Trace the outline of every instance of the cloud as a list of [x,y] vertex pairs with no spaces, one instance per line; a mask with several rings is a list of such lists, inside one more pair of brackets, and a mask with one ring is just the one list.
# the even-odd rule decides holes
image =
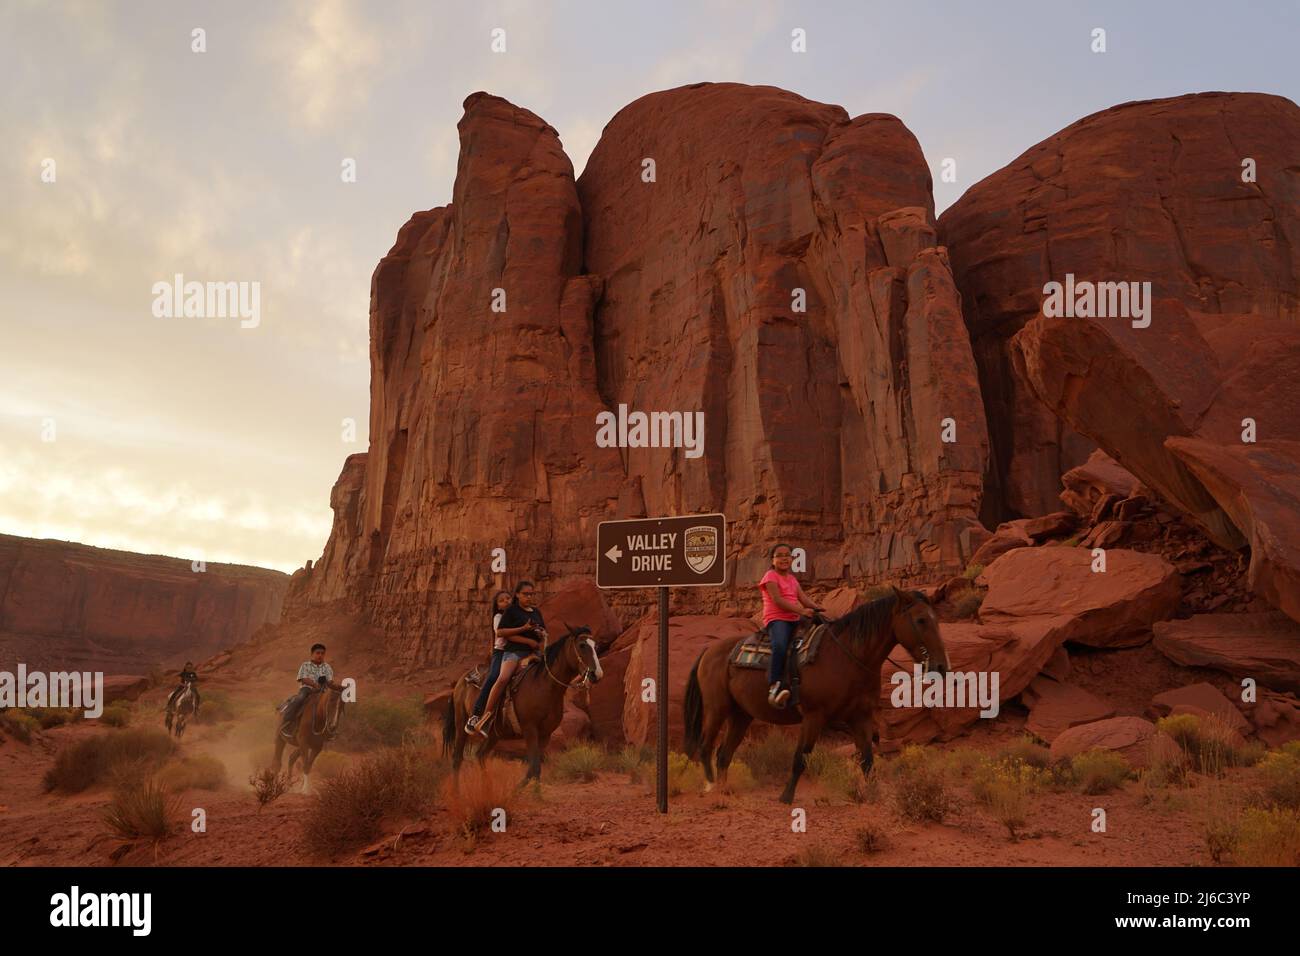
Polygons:
[[272,64],[283,65],[283,77],[295,120],[310,131],[341,123],[368,103],[379,72],[381,39],[368,18],[362,16],[359,6],[349,0],[300,0],[293,9],[269,34],[273,39],[267,45],[266,52]]

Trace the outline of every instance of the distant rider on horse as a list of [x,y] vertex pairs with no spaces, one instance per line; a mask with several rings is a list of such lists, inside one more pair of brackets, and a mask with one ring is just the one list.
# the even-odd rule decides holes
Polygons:
[[784,709],[790,697],[789,689],[785,685],[785,669],[787,654],[800,618],[809,618],[823,609],[809,599],[790,570],[792,562],[792,549],[788,544],[778,543],[770,550],[771,566],[759,582],[763,604],[763,624],[770,638],[771,648],[768,678],[769,688],[768,701],[778,709]]
[[495,633],[506,640],[503,652],[500,673],[487,698],[484,716],[475,723],[474,732],[484,737],[495,714],[495,709],[512,676],[521,662],[543,646],[546,634],[543,617],[534,604],[536,593],[533,583],[525,580],[516,584],[514,601],[505,609]]
[[278,732],[292,736],[294,732],[294,725],[303,705],[311,694],[323,686],[327,686],[337,690],[342,690],[341,686],[334,684],[332,667],[324,661],[326,649],[325,645],[317,643],[311,647],[309,660],[303,662],[297,673],[297,681],[300,685],[296,695],[286,700],[277,709],[282,713],[282,722]]
[[192,684],[194,688],[193,696],[194,702],[193,709],[194,717],[198,716],[200,701],[200,696],[197,689],[198,677],[194,669],[193,662],[187,660],[179,673],[180,684],[172,693],[167,701],[166,710],[169,715],[174,711],[177,701],[184,692],[187,684]]
[[499,676],[507,640],[498,630],[504,613],[513,601],[509,591],[499,591],[493,597],[492,616],[493,638],[492,650],[488,672],[484,679],[472,712],[465,726],[465,733],[473,736],[477,731],[477,726],[484,712],[489,695]]

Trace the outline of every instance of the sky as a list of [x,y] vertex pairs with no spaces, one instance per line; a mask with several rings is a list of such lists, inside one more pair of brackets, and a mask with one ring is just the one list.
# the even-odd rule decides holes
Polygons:
[[[859,113],[894,112],[917,135],[933,172],[937,211],[1028,148],[1085,115],[1119,103],[1210,90],[1261,91],[1297,98],[1300,3],[784,2],[769,0],[380,2],[279,0],[38,2],[3,0],[0,4],[0,532],[290,571],[320,554],[331,524],[329,492],[347,454],[366,450],[369,407],[368,301],[371,272],[411,213],[450,201],[457,157],[456,127],[466,95],[483,89],[530,109],[556,128],[578,174],[608,121],[622,106],[646,93],[705,80],[769,84]],[[156,316],[154,284],[185,280],[260,283],[259,318]],[[941,162],[955,160],[956,182],[941,182]],[[805,30],[806,52],[791,50],[793,30]],[[1092,52],[1096,28],[1105,30],[1106,52]],[[343,182],[344,161],[355,161],[355,182]],[[504,30],[505,52],[492,50],[496,29]]]

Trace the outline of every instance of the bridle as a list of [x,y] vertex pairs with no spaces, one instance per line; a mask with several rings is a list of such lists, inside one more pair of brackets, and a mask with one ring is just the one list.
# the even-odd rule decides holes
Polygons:
[[590,678],[594,671],[594,668],[585,664],[577,648],[579,641],[576,632],[561,620],[561,624],[565,627],[567,633],[564,639],[571,642],[577,668],[580,672],[574,680],[570,682],[562,681],[553,674],[550,668],[546,653],[546,645],[543,640],[541,657],[545,673],[555,683],[566,688],[587,687],[592,683]]

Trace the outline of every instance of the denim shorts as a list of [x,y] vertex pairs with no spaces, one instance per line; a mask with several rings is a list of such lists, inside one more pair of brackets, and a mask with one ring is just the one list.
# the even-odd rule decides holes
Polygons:
[[518,662],[523,660],[529,655],[525,653],[510,651],[503,651],[503,655],[502,659],[503,663],[511,661]]

